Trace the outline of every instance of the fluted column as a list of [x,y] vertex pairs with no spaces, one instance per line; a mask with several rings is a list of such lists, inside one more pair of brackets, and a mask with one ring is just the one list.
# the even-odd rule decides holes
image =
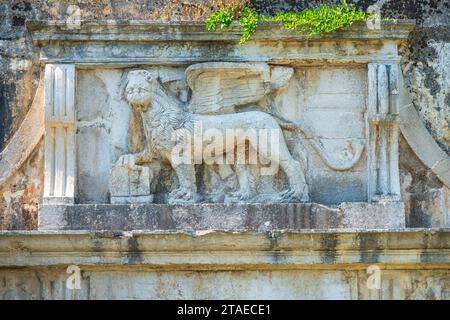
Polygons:
[[390,200],[396,201],[400,200],[400,194],[398,141],[399,123],[398,116],[399,112],[398,99],[398,66],[394,64],[369,63],[368,68],[368,120],[369,130],[368,159],[369,163],[368,196],[369,201]]
[[49,64],[45,66],[45,160],[44,203],[74,203],[75,193],[75,185],[76,163],[75,140],[75,66],[72,64]]

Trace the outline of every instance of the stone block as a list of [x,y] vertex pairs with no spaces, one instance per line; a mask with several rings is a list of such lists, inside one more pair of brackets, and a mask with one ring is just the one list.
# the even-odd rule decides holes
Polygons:
[[[320,229],[348,228],[359,229],[391,229],[404,227],[405,223],[403,203],[398,202],[378,203],[344,203],[337,209],[314,203],[260,204],[253,204],[233,203],[229,204],[215,203],[187,204],[172,205],[164,204],[156,204],[66,205],[46,205],[42,207],[39,219],[39,227],[42,231],[46,229],[91,230],[174,230],[187,231],[205,230],[258,231],[285,230]],[[145,195],[140,198],[145,200]]]

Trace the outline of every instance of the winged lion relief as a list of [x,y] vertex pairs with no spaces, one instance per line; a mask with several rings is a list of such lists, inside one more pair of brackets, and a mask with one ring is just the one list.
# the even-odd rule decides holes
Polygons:
[[[191,65],[185,71],[185,79],[180,79],[188,92],[187,99],[181,99],[167,84],[167,76],[161,68],[130,70],[124,75],[123,94],[132,111],[129,135],[130,153],[123,155],[112,169],[112,202],[152,202],[153,185],[164,180],[169,180],[166,201],[172,203],[188,203],[205,201],[220,202],[306,202],[310,200],[308,183],[305,177],[307,163],[301,156],[302,150],[294,154],[285,137],[287,133],[295,133],[314,149],[330,169],[340,171],[348,170],[358,162],[364,149],[364,144],[355,142],[348,148],[351,152],[337,157],[326,150],[321,141],[305,123],[287,119],[274,108],[273,99],[286,89],[293,77],[294,69],[290,67],[253,63],[209,62]],[[166,164],[174,177],[169,178],[160,173],[161,164]],[[213,193],[218,196],[207,198]]]

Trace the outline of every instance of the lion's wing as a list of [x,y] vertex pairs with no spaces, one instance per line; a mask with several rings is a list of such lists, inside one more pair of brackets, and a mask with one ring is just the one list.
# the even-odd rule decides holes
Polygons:
[[293,73],[293,69],[286,67],[272,67],[263,63],[244,63],[222,62],[209,62],[207,63],[200,63],[189,66],[186,70],[186,76],[187,82],[192,91],[192,96],[189,108],[191,112],[205,114],[220,114],[233,112],[235,107],[251,104],[256,104],[266,95],[287,85]]

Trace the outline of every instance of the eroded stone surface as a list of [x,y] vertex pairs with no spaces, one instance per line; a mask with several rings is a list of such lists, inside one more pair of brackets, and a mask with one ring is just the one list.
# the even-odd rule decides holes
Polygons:
[[43,191],[42,184],[44,168],[43,157],[43,143],[41,142],[23,167],[9,180],[0,189],[0,229],[5,230],[36,229],[38,220],[38,210],[41,202]]
[[368,290],[366,285],[368,274],[363,270],[326,270],[230,271],[172,271],[167,272],[145,271],[127,271],[117,270],[84,272],[81,283],[81,290],[70,290],[66,288],[66,280],[65,269],[46,271],[35,270],[23,271],[4,269],[0,278],[0,300],[20,299],[25,300],[50,300],[54,299],[69,300],[120,299],[232,299],[255,299],[259,300],[270,299],[317,299],[404,300],[450,300],[449,281],[450,274],[445,270],[382,270],[381,290]]
[[448,227],[450,222],[449,197],[449,188],[446,186],[427,168],[422,163],[407,144],[405,140],[401,138],[400,143],[400,164],[402,192],[402,197],[405,202],[406,224],[411,227],[431,227],[435,226]]
[[[0,299],[9,299],[198,299],[294,299],[449,299],[450,277],[448,267],[449,230],[441,229],[424,230],[416,229],[389,231],[358,232],[351,230],[340,232],[333,231],[273,232],[260,233],[250,232],[194,232],[190,233],[158,232],[101,232],[93,233],[70,231],[62,232],[0,233]],[[80,290],[67,290],[67,265],[77,263],[80,267]],[[365,268],[369,266],[378,266],[380,273],[380,289],[371,289],[366,285],[370,275]]]
[[262,203],[254,204],[191,204],[169,205],[164,204],[104,205],[47,205],[41,209],[39,220],[39,228],[52,230],[191,230],[237,230],[260,231],[283,229],[292,230],[311,229],[347,228],[370,229],[396,229],[405,227],[404,209],[402,203],[389,201],[378,203],[343,203],[339,208],[331,208],[313,203],[266,204]]

